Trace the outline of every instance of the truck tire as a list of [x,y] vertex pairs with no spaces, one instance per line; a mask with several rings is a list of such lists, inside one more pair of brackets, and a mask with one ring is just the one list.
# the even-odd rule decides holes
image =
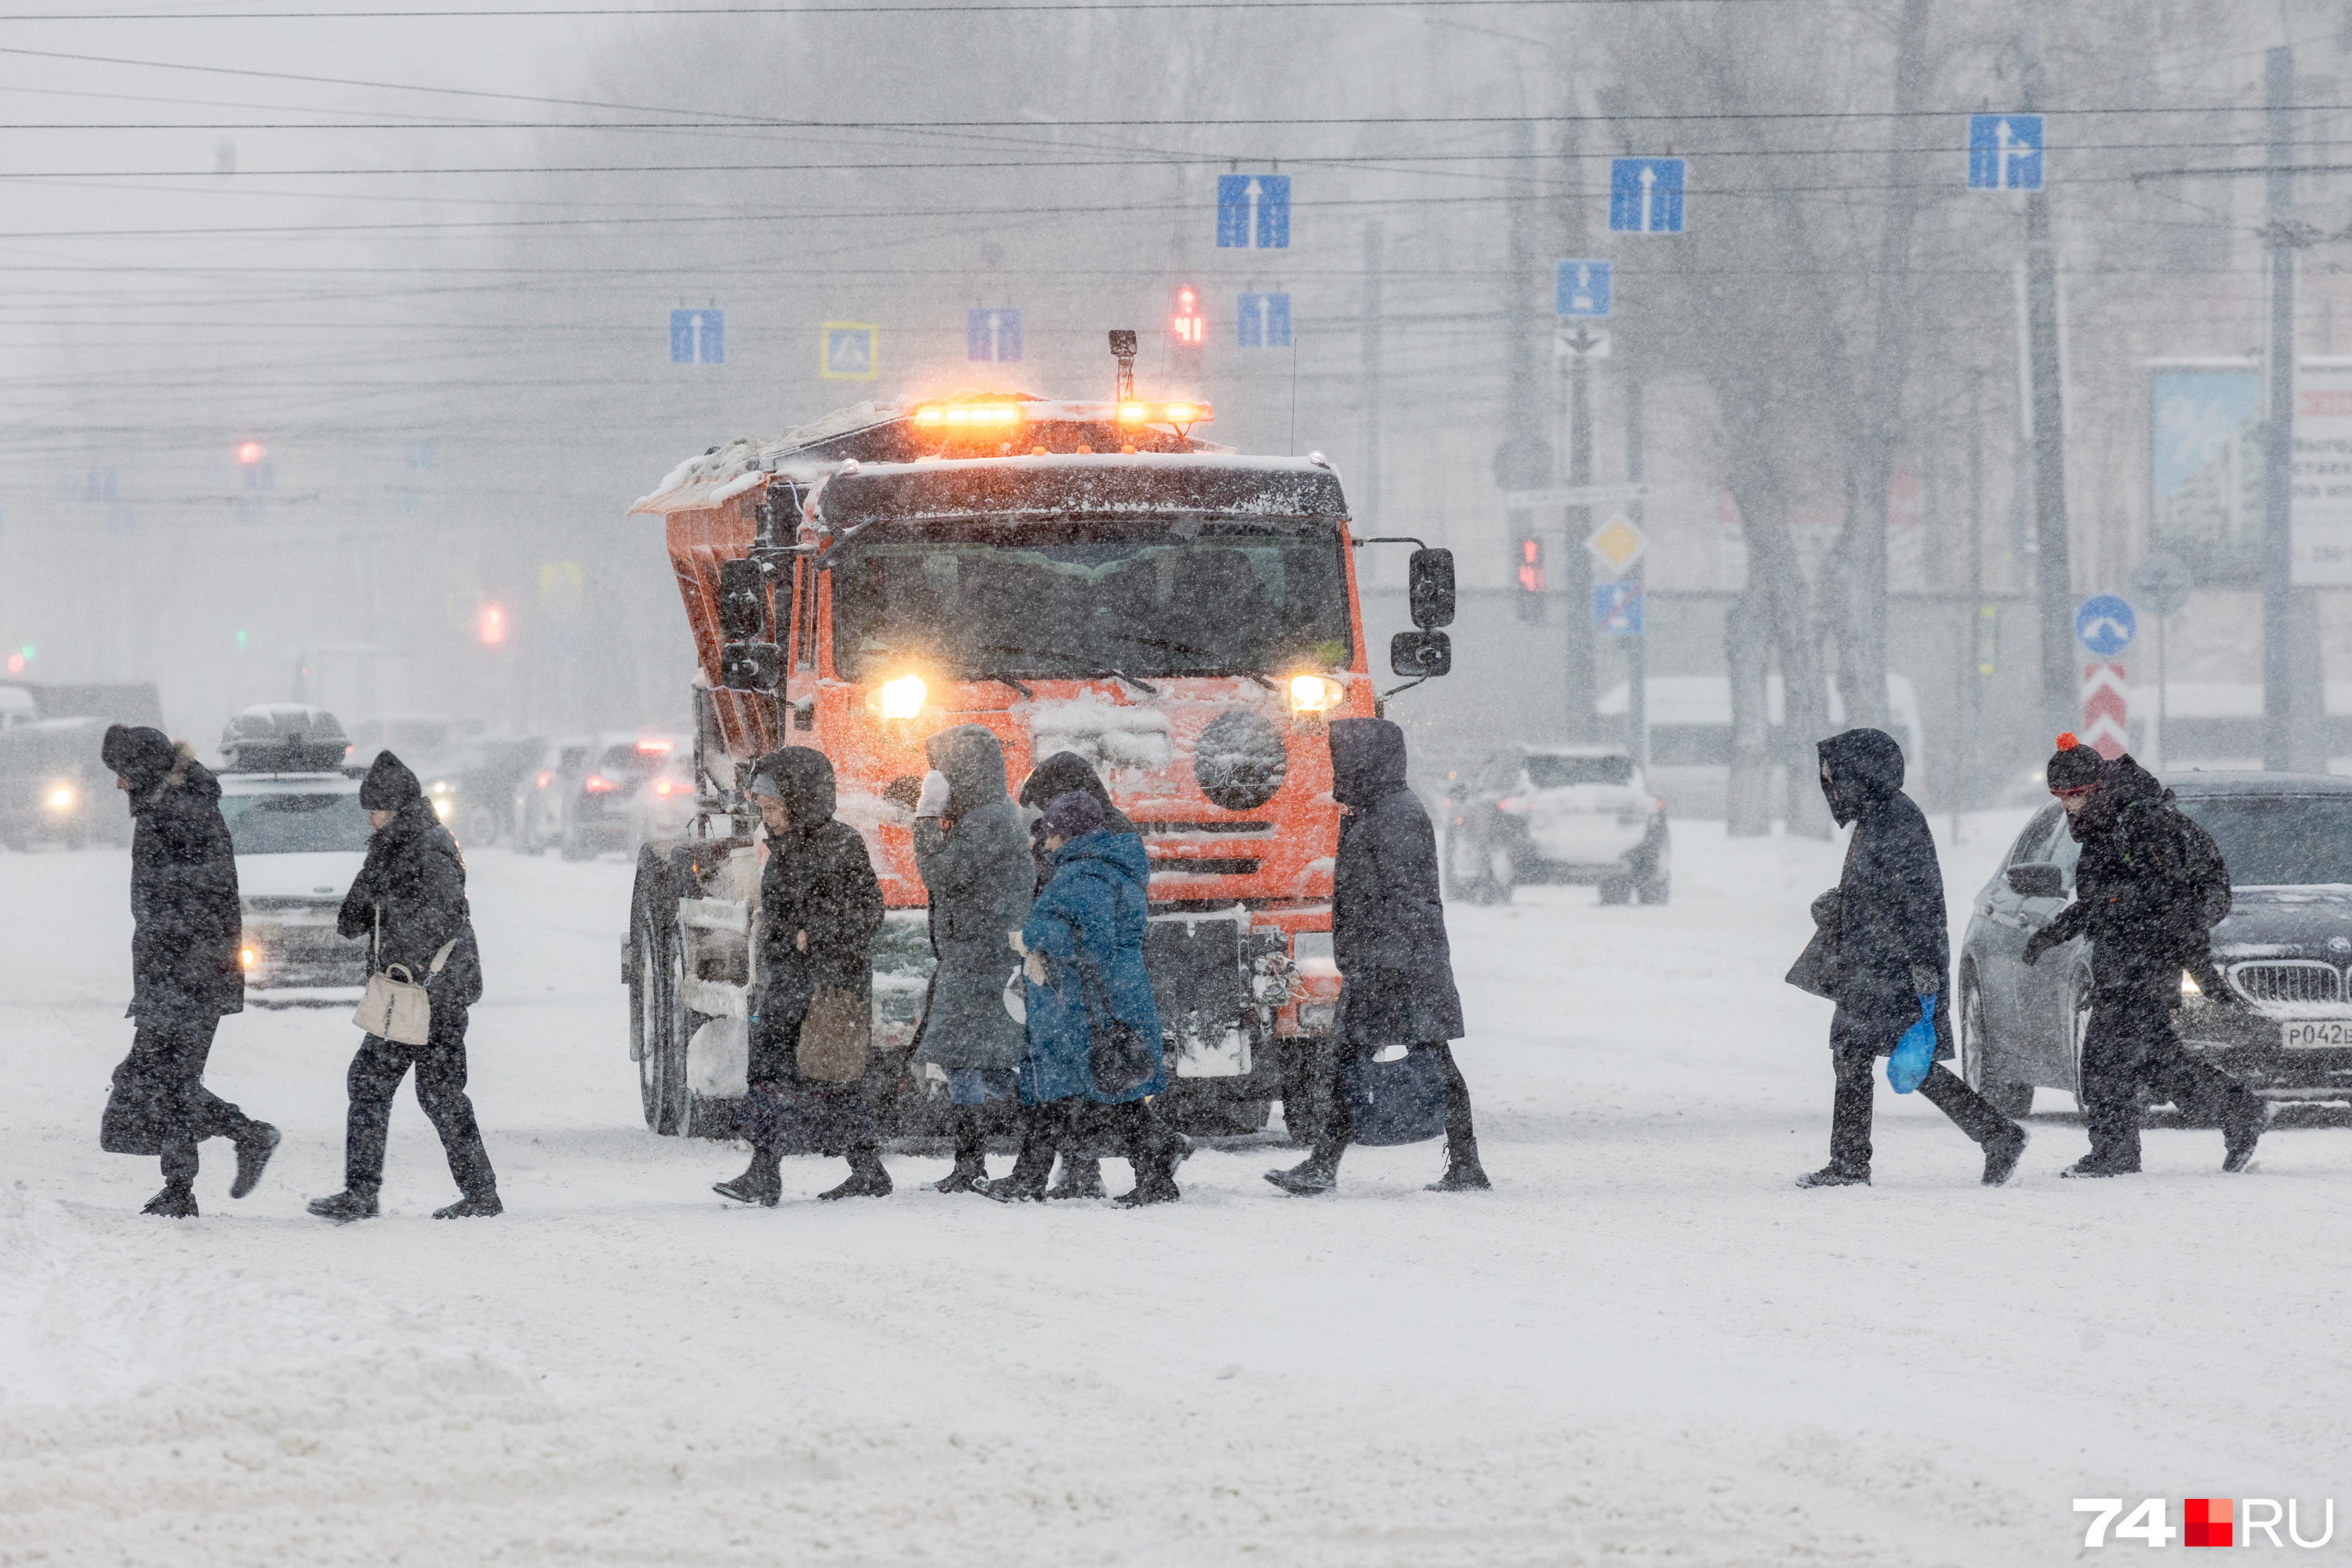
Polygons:
[[686,1074],[686,1058],[692,1023],[683,999],[684,950],[677,917],[677,892],[665,861],[648,850],[641,852],[632,902],[631,940],[636,964],[630,978],[632,1047],[637,1058],[642,1109],[648,1128],[658,1135],[690,1136],[693,1119],[692,1095]]

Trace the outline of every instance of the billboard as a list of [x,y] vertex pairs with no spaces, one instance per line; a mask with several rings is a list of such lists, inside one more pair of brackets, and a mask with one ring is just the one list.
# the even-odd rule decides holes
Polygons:
[[2151,366],[2150,552],[2174,553],[2188,563],[2200,584],[2252,584],[2259,579],[2259,548],[2263,530],[2263,386],[2254,361],[2155,362]]
[[2291,580],[2295,586],[2352,586],[2352,361],[2306,359],[2298,366],[2291,472]]

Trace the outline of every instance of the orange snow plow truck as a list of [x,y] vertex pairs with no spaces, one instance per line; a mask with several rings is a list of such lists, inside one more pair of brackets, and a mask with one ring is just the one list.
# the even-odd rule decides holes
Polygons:
[[[819,748],[836,768],[840,817],[864,835],[890,912],[876,947],[874,1048],[866,1088],[898,1134],[932,1130],[945,1089],[908,1065],[932,960],[910,835],[928,736],[954,724],[985,724],[1002,742],[1014,791],[1038,760],[1066,750],[1089,760],[1142,836],[1151,865],[1147,951],[1171,1069],[1166,1113],[1196,1132],[1262,1129],[1278,1098],[1294,1138],[1310,1131],[1339,985],[1329,932],[1337,823],[1327,739],[1328,720],[1381,710],[1368,663],[1353,560],[1354,539],[1338,476],[1324,459],[1244,457],[1191,436],[1212,411],[1193,402],[1054,403],[1019,395],[973,395],[897,405],[865,404],[769,441],[739,441],[688,460],[631,511],[661,520],[700,663],[693,691],[698,811],[687,837],[642,847],[624,958],[646,1120],[657,1133],[725,1132],[744,1084],[761,843],[745,788],[757,758],[785,744]],[[1416,547],[1410,572],[1415,630],[1392,638],[1391,668],[1412,682],[1448,672],[1454,584],[1450,552]]]

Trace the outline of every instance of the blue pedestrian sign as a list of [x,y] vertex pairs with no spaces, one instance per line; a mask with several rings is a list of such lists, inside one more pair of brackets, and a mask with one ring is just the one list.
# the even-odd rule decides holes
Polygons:
[[1968,189],[2039,191],[2043,185],[2043,119],[2039,114],[1980,114],[1970,116]]
[[1680,158],[1612,159],[1610,225],[1612,230],[1647,234],[1676,234],[1683,231],[1685,161]]
[[716,309],[701,310],[674,310],[670,314],[670,361],[674,363],[724,363],[723,311]]
[[824,379],[873,380],[878,376],[878,326],[864,323],[828,321],[821,324],[820,356],[820,376]]
[[967,310],[967,340],[969,361],[1007,363],[1022,360],[1021,310],[1010,308],[981,309]]
[[1607,318],[1611,312],[1612,264],[1604,260],[1561,260],[1557,263],[1555,312],[1558,317]]
[[1592,620],[1595,630],[1601,635],[1614,637],[1641,636],[1643,632],[1643,584],[1633,580],[1592,584]]
[[2076,635],[2083,645],[2093,656],[2109,658],[2120,653],[2135,638],[2137,619],[2130,605],[2121,597],[2103,595],[2085,599],[2078,607],[2074,622]]
[[1245,293],[1239,296],[1236,318],[1239,348],[1278,348],[1293,346],[1289,294],[1286,293]]
[[1263,248],[1288,248],[1289,240],[1290,177],[1282,175],[1230,174],[1218,176],[1216,244],[1218,247]]

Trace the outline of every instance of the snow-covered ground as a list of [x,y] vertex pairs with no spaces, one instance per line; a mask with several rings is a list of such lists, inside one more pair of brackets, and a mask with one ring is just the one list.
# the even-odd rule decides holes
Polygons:
[[[1063,1204],[1013,1210],[928,1191],[945,1159],[893,1155],[894,1198],[818,1206],[838,1163],[790,1162],[784,1207],[737,1210],[708,1191],[741,1162],[726,1145],[654,1139],[640,1122],[616,969],[629,868],[478,853],[471,872],[489,993],[473,1017],[473,1088],[509,1211],[496,1222],[432,1222],[452,1192],[436,1142],[404,1092],[381,1221],[337,1229],[303,1215],[304,1199],[339,1187],[343,1071],[356,1037],[341,1011],[250,1011],[223,1025],[210,1083],[288,1134],[260,1191],[231,1204],[226,1146],[208,1144],[198,1222],[143,1219],[155,1164],[96,1150],[107,1073],[127,1045],[127,858],[116,852],[0,857],[0,1563],[1703,1563],[2038,1564],[2145,1550],[2084,1551],[2075,1497],[2200,1497],[2303,1499],[2305,1535],[2352,1464],[2351,1129],[2276,1131],[2248,1176],[2221,1175],[2217,1133],[2154,1131],[2138,1181],[2060,1183],[2084,1139],[2064,1096],[2044,1093],[2019,1180],[1983,1191],[1977,1152],[1928,1106],[1882,1090],[1874,1188],[1804,1194],[1789,1181],[1825,1158],[1827,1006],[1780,984],[1839,846],[1723,839],[1718,826],[1680,825],[1672,908],[1601,909],[1589,889],[1524,889],[1515,906],[1450,911],[1490,1195],[1429,1195],[1438,1146],[1351,1152],[1335,1199],[1288,1199],[1258,1175],[1297,1156],[1273,1134],[1205,1149],[1184,1167],[1182,1204],[1139,1213]],[[2021,816],[1978,821],[1948,863],[1958,913]]]

